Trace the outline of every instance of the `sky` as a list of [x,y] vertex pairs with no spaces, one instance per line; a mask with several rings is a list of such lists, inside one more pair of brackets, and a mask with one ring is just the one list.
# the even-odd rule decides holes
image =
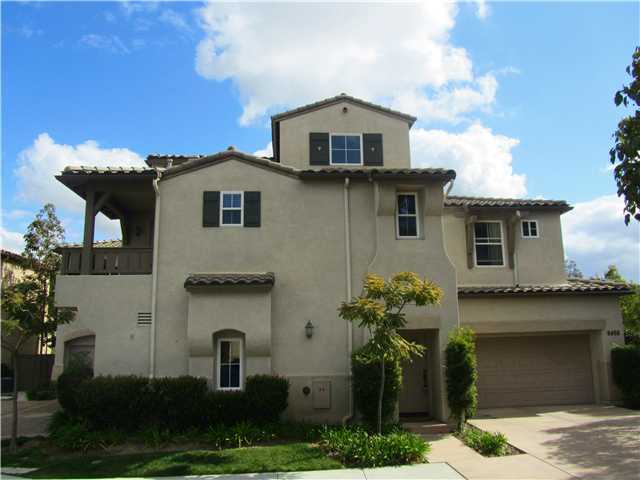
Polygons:
[[[141,2],[1,2],[2,196],[0,235],[2,247],[20,252],[25,228],[45,202],[54,202],[65,227],[67,241],[81,241],[83,201],[53,179],[66,165],[141,166],[149,153],[212,153],[232,146],[249,153],[270,154],[269,115],[343,92],[418,116],[410,135],[413,167],[449,167],[458,171],[453,194],[568,200],[575,209],[562,216],[564,250],[586,276],[601,274],[613,263],[627,279],[640,280],[640,228],[638,222],[626,227],[607,155],[617,122],[628,112],[614,106],[613,95],[628,79],[625,71],[635,46],[640,44],[640,4],[636,2],[430,2],[409,4],[367,3],[345,4]],[[96,238],[118,238],[118,225],[99,214]]]

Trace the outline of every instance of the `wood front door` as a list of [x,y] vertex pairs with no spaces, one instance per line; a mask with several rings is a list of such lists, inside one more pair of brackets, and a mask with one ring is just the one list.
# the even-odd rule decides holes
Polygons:
[[[428,372],[429,358],[430,351],[427,349],[422,357],[414,356],[411,361],[405,361],[402,366],[403,374],[403,383],[399,401],[399,408],[400,414],[428,414],[430,410],[429,370]],[[402,334],[406,339],[426,346],[427,342],[427,338],[426,332],[403,332]]]

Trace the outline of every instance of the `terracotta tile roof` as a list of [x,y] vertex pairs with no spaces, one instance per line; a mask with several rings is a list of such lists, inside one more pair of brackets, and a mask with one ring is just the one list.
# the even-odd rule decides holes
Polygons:
[[633,289],[629,284],[603,281],[599,280],[577,279],[569,279],[566,284],[546,285],[525,285],[503,286],[464,286],[458,287],[458,297],[465,297],[490,296],[514,295],[518,296],[525,295],[561,295],[584,294],[614,294],[621,295],[633,293]]
[[75,175],[116,175],[120,174],[125,175],[155,175],[155,170],[154,169],[139,167],[105,167],[83,166],[67,166],[61,173],[62,176]]
[[[104,240],[95,241],[93,245],[94,248],[122,248],[122,240],[114,239]],[[81,243],[64,243],[60,244],[59,248],[82,248],[83,244]]]
[[438,168],[424,168],[408,169],[386,168],[350,168],[328,167],[326,168],[299,170],[299,177],[303,179],[348,177],[377,178],[398,179],[411,177],[418,178],[430,177],[446,180],[454,179],[457,173],[453,170]]
[[299,107],[271,116],[272,122],[276,122],[288,117],[296,115],[344,101],[359,105],[391,115],[398,117],[406,121],[411,125],[416,121],[416,117],[376,104],[342,93],[341,94],[315,102]]
[[499,198],[487,197],[448,196],[445,200],[445,206],[454,207],[489,208],[525,208],[548,209],[566,211],[573,209],[566,201],[560,200],[528,199]]
[[190,274],[184,282],[184,287],[205,286],[241,285],[273,285],[275,282],[275,276],[273,272],[263,272],[261,273],[204,273]]

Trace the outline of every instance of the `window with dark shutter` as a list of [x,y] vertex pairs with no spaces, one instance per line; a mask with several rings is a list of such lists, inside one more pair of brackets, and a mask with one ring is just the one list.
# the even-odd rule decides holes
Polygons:
[[382,134],[372,133],[367,134],[363,134],[363,163],[367,166],[383,166]]
[[244,227],[261,227],[261,192],[257,191],[246,191],[244,194]]
[[329,133],[315,133],[313,132],[309,134],[310,156],[310,165],[329,165],[330,159]]
[[220,211],[220,191],[205,191],[203,195],[203,227],[219,227]]

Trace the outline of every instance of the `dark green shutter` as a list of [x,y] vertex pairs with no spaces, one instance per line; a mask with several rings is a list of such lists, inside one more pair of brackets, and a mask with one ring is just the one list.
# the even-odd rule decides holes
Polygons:
[[310,142],[309,140],[310,150],[310,165],[329,165],[330,154],[329,149],[329,133],[312,133],[309,134]]
[[363,163],[367,166],[383,166],[382,134],[371,134],[363,134]]
[[257,191],[246,191],[244,194],[244,227],[261,227],[261,192]]
[[220,209],[220,191],[205,191],[203,195],[203,227],[219,227]]

